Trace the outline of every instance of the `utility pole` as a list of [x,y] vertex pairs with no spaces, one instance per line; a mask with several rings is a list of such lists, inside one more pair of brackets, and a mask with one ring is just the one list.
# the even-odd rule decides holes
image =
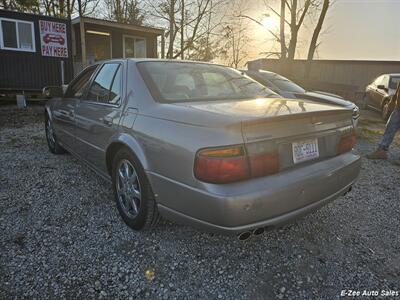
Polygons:
[[87,64],[86,55],[86,49],[85,34],[84,23],[84,19],[82,15],[82,9],[81,0],[78,0],[78,8],[80,24],[80,31],[81,49],[81,54],[82,68],[85,68]]

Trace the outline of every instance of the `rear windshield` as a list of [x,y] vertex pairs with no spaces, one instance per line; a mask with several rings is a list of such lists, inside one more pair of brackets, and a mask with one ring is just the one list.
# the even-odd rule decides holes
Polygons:
[[273,92],[259,83],[244,76],[239,72],[230,68],[217,65],[185,62],[146,61],[137,63],[138,68],[148,87],[152,95],[156,101],[167,102],[202,101],[244,99],[264,97],[280,97]]
[[397,87],[400,82],[400,77],[392,77],[390,78],[389,87],[391,89],[397,89]]
[[260,72],[263,77],[271,82],[281,90],[284,91],[294,93],[305,93],[305,90],[293,82],[284,77],[277,74],[270,75],[268,74],[262,74],[262,72]]

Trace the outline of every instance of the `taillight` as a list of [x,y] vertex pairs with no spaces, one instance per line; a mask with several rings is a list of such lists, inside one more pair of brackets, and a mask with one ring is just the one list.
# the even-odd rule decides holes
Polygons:
[[234,147],[207,149],[199,151],[196,156],[194,168],[194,173],[196,178],[202,181],[213,183],[225,183],[243,180],[249,178],[249,170],[245,152],[242,146],[234,146]]
[[262,153],[260,154],[254,154],[249,157],[250,164],[251,170],[251,176],[253,177],[257,177],[269,175],[276,173],[279,171],[279,158],[277,153]]
[[355,132],[353,129],[350,133],[345,135],[341,137],[340,141],[337,147],[337,154],[342,154],[351,151],[354,146],[356,142],[356,137]]
[[233,146],[231,147],[204,149],[199,151],[196,156],[194,168],[194,174],[196,178],[204,182],[217,183],[226,183],[244,180],[253,177],[265,176],[279,172],[279,158],[277,153],[266,153],[252,154],[247,156],[244,149],[244,146]]

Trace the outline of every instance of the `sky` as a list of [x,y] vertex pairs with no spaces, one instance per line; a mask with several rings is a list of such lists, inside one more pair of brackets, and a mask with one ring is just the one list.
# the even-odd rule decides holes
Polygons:
[[[336,0],[334,4],[329,10],[319,40],[321,42],[316,58],[323,59],[390,60],[400,60],[400,0]],[[261,57],[261,52],[269,50],[273,47],[272,36],[265,31],[266,30],[255,24],[251,24],[253,38],[248,50],[248,60]],[[306,58],[308,47],[308,42],[311,36],[313,27],[310,19],[307,25],[300,34],[300,43],[296,58]],[[258,19],[263,19],[262,14],[267,11],[262,1],[250,0],[248,15],[258,16]],[[276,7],[278,1],[270,1]],[[276,26],[278,25],[278,20],[275,20]],[[279,49],[278,44],[275,49]]]

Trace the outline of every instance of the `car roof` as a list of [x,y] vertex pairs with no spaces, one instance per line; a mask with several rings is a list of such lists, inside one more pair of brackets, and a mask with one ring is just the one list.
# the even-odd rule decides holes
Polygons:
[[210,65],[228,67],[229,69],[229,67],[222,64],[219,64],[210,62],[206,62],[190,60],[186,60],[170,59],[150,58],[129,58],[125,59],[136,63],[141,62],[151,61],[158,62],[165,62],[184,63],[190,63],[199,64]]

